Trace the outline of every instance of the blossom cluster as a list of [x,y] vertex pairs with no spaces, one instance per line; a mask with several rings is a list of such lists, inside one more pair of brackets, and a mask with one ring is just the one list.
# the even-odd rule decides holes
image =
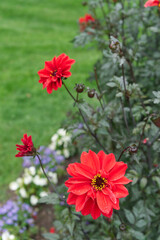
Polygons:
[[71,156],[75,153],[75,149],[72,144],[72,138],[71,134],[67,132],[64,128],[60,128],[52,137],[51,140],[51,144],[49,146],[50,149],[55,150],[56,150],[56,154],[64,156],[65,158],[69,158]]
[[20,201],[17,203],[11,200],[8,200],[4,205],[0,207],[0,232],[2,236],[2,240],[10,240],[14,239],[15,240],[20,238],[15,238],[19,236],[19,237],[24,233],[31,227],[34,227],[34,221],[33,216],[36,216],[37,213],[33,210],[31,206],[25,203],[20,202]]
[[[48,182],[43,173],[41,169],[37,169],[33,166],[32,166],[28,168],[25,168],[22,177],[20,177],[15,181],[10,183],[9,187],[11,191],[16,191],[17,194],[23,202],[29,203],[33,206],[35,206],[38,202],[39,198],[40,198],[47,195],[48,187]],[[53,182],[55,185],[58,182],[57,173],[49,172],[48,172],[51,182]]]

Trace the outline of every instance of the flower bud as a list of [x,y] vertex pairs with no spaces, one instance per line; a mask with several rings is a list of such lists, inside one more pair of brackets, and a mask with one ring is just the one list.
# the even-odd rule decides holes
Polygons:
[[136,145],[132,145],[131,147],[130,145],[129,152],[134,154],[135,152],[136,154],[138,150]]
[[121,223],[119,227],[119,228],[121,231],[125,231],[126,229],[126,225],[123,223]]
[[93,98],[95,95],[95,89],[92,89],[88,91],[88,96],[89,98]]
[[89,4],[85,1],[83,1],[82,4],[83,6],[87,6],[85,5]]
[[75,89],[77,92],[78,93],[82,93],[84,91],[85,87],[85,85],[83,84],[76,84]]

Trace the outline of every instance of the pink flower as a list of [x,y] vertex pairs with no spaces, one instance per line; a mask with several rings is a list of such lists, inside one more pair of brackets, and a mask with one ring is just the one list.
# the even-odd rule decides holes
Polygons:
[[146,7],[159,6],[160,8],[160,1],[158,0],[149,0],[145,3],[144,7]]
[[143,141],[143,144],[146,144],[149,140],[149,138],[145,138]]
[[20,152],[14,156],[16,157],[31,156],[36,154],[36,149],[35,149],[32,141],[32,137],[30,135],[28,138],[27,134],[24,134],[23,138],[21,140],[23,144],[24,145],[20,145],[16,144],[17,148],[16,149]]
[[75,61],[74,59],[70,59],[67,55],[63,53],[57,57],[55,56],[51,61],[47,61],[46,60],[44,69],[38,71],[38,73],[40,77],[39,83],[41,83],[43,84],[43,88],[47,88],[47,91],[50,95],[54,89],[55,90],[56,90],[62,86],[62,78],[67,78],[71,76],[71,72],[69,70],[71,69],[71,65],[75,63]]
[[124,198],[129,194],[127,189],[123,185],[133,181],[128,179],[124,175],[128,165],[122,162],[117,162],[113,153],[108,154],[108,155],[101,151],[97,154],[90,150],[89,149],[89,153],[83,152],[81,156],[81,163],[77,163],[69,164],[67,171],[72,177],[67,180],[65,184],[68,188],[69,195],[67,201],[69,205],[76,205],[76,211],[82,213],[82,215],[86,215],[91,214],[92,218],[96,219],[102,214],[109,218],[112,216],[113,209],[119,210],[119,198]]

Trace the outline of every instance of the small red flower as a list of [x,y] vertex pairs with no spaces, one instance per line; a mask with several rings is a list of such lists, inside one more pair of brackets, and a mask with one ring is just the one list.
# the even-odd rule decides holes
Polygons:
[[75,63],[75,61],[74,59],[70,59],[67,55],[63,53],[57,57],[55,56],[51,61],[47,61],[46,60],[44,69],[38,71],[38,73],[40,77],[39,83],[41,83],[43,84],[43,88],[47,88],[47,92],[50,94],[52,93],[53,89],[56,90],[62,86],[62,78],[67,78],[71,76],[71,72],[69,70],[71,69],[71,65]]
[[149,140],[149,138],[145,138],[143,141],[143,144],[146,144]]
[[35,149],[32,141],[32,137],[30,135],[28,138],[27,134],[24,134],[23,138],[21,140],[23,144],[24,145],[20,145],[16,144],[17,148],[16,149],[20,152],[14,156],[17,157],[30,156],[35,155],[36,151],[36,149]]
[[81,17],[79,18],[80,30],[82,33],[84,31],[86,27],[90,25],[90,22],[92,25],[95,21],[95,20],[90,14],[86,14],[85,17]]
[[160,8],[160,1],[158,0],[149,0],[145,3],[144,7],[146,7],[159,6]]
[[55,234],[55,228],[53,227],[51,227],[49,232],[53,234],[54,232]]
[[128,179],[124,175],[128,165],[122,162],[117,162],[113,153],[108,154],[108,155],[101,151],[97,154],[90,150],[89,149],[89,153],[83,152],[81,156],[81,163],[77,163],[69,164],[67,171],[72,177],[67,180],[65,184],[68,188],[69,195],[67,201],[68,205],[76,205],[76,210],[77,212],[81,211],[82,215],[86,215],[91,214],[92,218],[96,219],[102,214],[109,218],[112,216],[113,209],[119,210],[119,198],[124,198],[129,194],[127,189],[123,185],[133,181]]

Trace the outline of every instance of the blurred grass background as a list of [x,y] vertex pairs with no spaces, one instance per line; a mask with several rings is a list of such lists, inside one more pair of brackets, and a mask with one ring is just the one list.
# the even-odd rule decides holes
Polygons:
[[74,37],[79,31],[78,18],[86,13],[87,9],[81,6],[81,0],[26,0],[6,0],[0,2],[0,63],[1,82],[0,87],[0,180],[0,200],[4,200],[7,196],[6,191],[9,183],[17,178],[21,172],[21,159],[14,157],[16,153],[15,143],[20,144],[20,140],[24,133],[32,135],[35,146],[48,145],[51,137],[60,126],[66,116],[66,112],[74,106],[72,101],[63,88],[53,92],[51,95],[47,94],[46,89],[42,90],[42,84],[38,83],[39,77],[36,72],[44,67],[44,61],[53,59],[54,55],[59,55],[64,52],[71,58],[75,59],[76,63],[72,67],[72,75],[66,82],[67,86],[72,89],[76,83],[84,83],[89,73],[92,69],[93,63],[97,60],[99,53],[94,50],[86,51],[86,48],[75,48],[71,42]]

